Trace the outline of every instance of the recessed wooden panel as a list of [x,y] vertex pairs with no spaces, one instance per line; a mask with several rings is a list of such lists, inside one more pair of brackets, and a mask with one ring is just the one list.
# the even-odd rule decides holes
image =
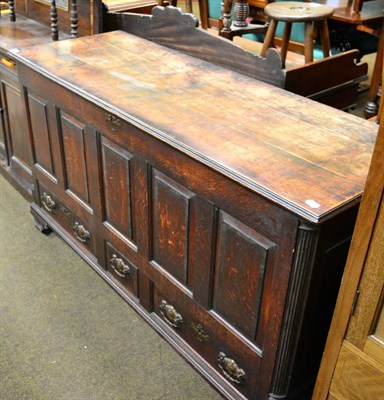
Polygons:
[[88,205],[90,201],[88,185],[88,180],[86,166],[85,137],[85,126],[83,123],[72,116],[64,112],[60,112],[61,131],[62,139],[64,162],[64,167],[66,182],[66,190],[70,190],[84,202]]
[[219,218],[215,274],[213,298],[213,310],[252,340],[256,339],[257,326],[263,287],[263,283],[270,250],[275,246],[271,241],[222,211]]
[[16,159],[20,163],[30,169],[32,163],[31,160],[31,152],[29,136],[27,124],[25,116],[25,108],[19,87],[3,80],[1,83],[4,100],[4,106],[5,106],[8,118],[9,136],[10,140],[9,144],[9,156]]
[[133,239],[132,220],[131,196],[130,161],[132,155],[117,145],[102,136],[101,143],[103,185],[104,193],[104,220],[120,232],[126,237],[131,240]]
[[193,193],[170,178],[159,172],[154,170],[152,182],[152,206],[153,228],[152,236],[153,246],[153,260],[160,265],[178,280],[184,284],[187,284],[188,276],[188,245],[189,223],[190,218],[189,211],[190,200],[193,196]]
[[54,175],[54,168],[52,158],[51,142],[48,124],[48,117],[47,102],[34,94],[28,93],[28,100],[33,140],[36,145],[34,147],[34,162],[52,175]]

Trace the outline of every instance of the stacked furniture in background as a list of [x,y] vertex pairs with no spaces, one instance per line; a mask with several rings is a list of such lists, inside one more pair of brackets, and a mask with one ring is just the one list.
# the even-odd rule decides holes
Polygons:
[[[315,100],[339,109],[346,110],[353,108],[356,104],[360,82],[367,80],[367,64],[356,62],[360,57],[358,50],[353,50],[338,54],[333,48],[331,51],[332,57],[322,59],[317,63],[309,63],[303,66],[304,60],[298,61],[297,55],[288,67],[282,66],[287,77],[285,89],[301,95],[309,97]],[[216,26],[220,35],[231,40],[238,36],[254,41],[254,47],[248,43],[237,40],[240,45],[257,54],[262,54],[262,46],[257,44],[263,42],[266,30],[264,26],[264,34],[249,34],[258,26],[260,31],[261,24],[251,24],[241,27],[235,27],[235,15],[232,10],[232,17],[231,32],[227,31],[222,25],[215,22],[220,20],[222,12],[218,0],[199,0],[202,28]],[[304,52],[304,23],[293,23],[288,50]],[[284,23],[280,22],[277,26],[276,44],[280,44],[282,40],[278,40],[278,35],[283,35]],[[323,51],[320,45],[315,45],[314,52],[314,58],[323,57]],[[229,0],[224,3],[224,10],[233,9],[238,4]],[[265,21],[265,14],[258,13],[257,18]],[[264,8],[264,2],[255,3],[249,2],[260,7]]]
[[[342,0],[335,1],[323,0],[316,0],[322,5],[328,5],[335,8],[335,12],[329,19],[331,50],[331,55],[335,55],[352,50],[359,50],[353,54],[357,63],[366,55],[377,52],[376,65],[372,75],[372,82],[370,87],[369,100],[365,108],[365,117],[369,118],[378,115],[380,92],[380,74],[383,56],[381,52],[383,44],[379,45],[379,39],[382,35],[384,14],[382,0],[373,0],[369,1],[359,0],[352,1]],[[249,34],[257,22],[265,23],[267,19],[264,13],[265,6],[274,1],[264,0],[247,0],[237,1],[227,0],[223,2],[224,6],[222,8],[219,0],[199,0],[203,29],[213,26],[218,29],[220,35],[232,40],[238,35],[254,41],[263,42],[265,36],[261,34]],[[304,23],[295,23],[292,27],[288,49],[297,52],[304,53],[305,30]],[[285,23],[281,22],[277,26],[275,40],[276,45],[281,46]],[[315,59],[323,59],[323,52],[319,43],[315,43],[313,57]],[[335,101],[330,105],[345,109],[354,107],[353,101],[348,107]],[[350,92],[344,95],[356,99],[358,86],[356,86],[354,93]],[[239,8],[245,11],[241,14],[243,21],[239,24],[237,20],[239,13]],[[262,54],[258,47],[246,44],[246,48],[256,49],[258,54]],[[229,18],[233,21],[231,25],[228,21],[224,29],[222,21]],[[244,5],[249,5],[249,14],[252,18],[246,19],[247,11]],[[337,70],[338,76],[343,77],[343,68]],[[284,2],[290,0],[277,0],[277,2]],[[349,79],[347,74],[344,79]],[[328,79],[325,77],[317,79]]]

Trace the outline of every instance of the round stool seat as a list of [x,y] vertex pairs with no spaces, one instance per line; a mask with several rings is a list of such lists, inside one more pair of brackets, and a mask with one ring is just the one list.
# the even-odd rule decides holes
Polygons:
[[293,2],[276,2],[268,4],[264,9],[265,14],[270,17],[274,19],[279,21],[290,22],[299,22],[323,20],[329,17],[334,13],[334,9],[331,7],[316,3],[297,2],[291,1]]
[[269,25],[260,55],[264,58],[268,48],[274,46],[274,37],[278,22],[284,22],[285,24],[281,47],[281,51],[282,67],[285,68],[285,63],[291,31],[292,23],[305,23],[304,53],[305,63],[313,62],[313,53],[314,31],[313,25],[317,25],[319,29],[319,33],[322,45],[324,57],[328,57],[330,53],[330,44],[327,23],[327,18],[333,14],[334,8],[316,3],[299,2],[291,1],[283,2],[276,2],[268,4],[263,10],[270,21]]

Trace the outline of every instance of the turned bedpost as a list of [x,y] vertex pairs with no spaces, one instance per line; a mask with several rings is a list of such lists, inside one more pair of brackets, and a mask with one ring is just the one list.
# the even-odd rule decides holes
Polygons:
[[56,0],[52,0],[51,3],[50,17],[51,25],[51,36],[53,41],[57,41],[58,39],[58,23],[57,25],[58,20],[56,4]]
[[10,21],[15,22],[16,20],[15,10],[14,5],[14,0],[10,0],[9,2],[8,0],[9,10]]
[[70,15],[71,29],[71,33],[70,31],[71,38],[77,38],[78,36],[78,19],[77,4],[77,0],[71,0],[70,5]]

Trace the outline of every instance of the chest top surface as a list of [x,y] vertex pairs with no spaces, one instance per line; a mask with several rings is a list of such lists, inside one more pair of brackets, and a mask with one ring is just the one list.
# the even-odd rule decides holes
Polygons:
[[135,125],[256,192],[279,204],[309,221],[318,222],[351,205],[360,197],[363,190],[378,125],[269,85],[121,31],[108,33],[25,48],[15,55],[18,60],[69,89]]

